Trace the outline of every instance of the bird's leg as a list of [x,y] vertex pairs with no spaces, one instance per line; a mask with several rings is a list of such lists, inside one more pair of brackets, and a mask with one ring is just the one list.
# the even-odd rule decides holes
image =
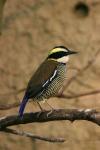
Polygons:
[[54,108],[46,101],[45,101],[51,109],[47,114],[47,117],[49,117],[49,116],[54,110]]
[[37,116],[40,117],[41,113],[45,111],[41,106],[39,102],[37,102],[38,105],[41,111],[39,112]]
[[39,102],[37,102],[38,105],[41,111],[43,112],[44,110],[41,106]]
[[45,101],[47,104],[51,109],[53,112],[54,108],[46,101]]

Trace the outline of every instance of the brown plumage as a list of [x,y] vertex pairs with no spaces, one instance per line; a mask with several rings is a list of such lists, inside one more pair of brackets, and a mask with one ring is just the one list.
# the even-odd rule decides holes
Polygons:
[[56,70],[59,63],[57,61],[51,60],[45,60],[39,67],[35,73],[31,78],[28,84],[26,92],[28,94],[29,98],[35,98],[43,89],[43,84],[45,84],[45,82],[53,76],[55,70]]

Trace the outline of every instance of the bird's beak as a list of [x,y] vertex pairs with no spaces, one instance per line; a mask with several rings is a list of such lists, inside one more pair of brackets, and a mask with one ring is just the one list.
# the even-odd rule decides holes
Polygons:
[[70,51],[69,54],[69,55],[73,54],[77,54],[79,52],[74,51]]

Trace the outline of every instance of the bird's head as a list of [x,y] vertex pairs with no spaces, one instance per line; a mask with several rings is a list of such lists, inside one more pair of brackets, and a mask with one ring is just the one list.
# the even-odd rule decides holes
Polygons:
[[61,63],[67,63],[69,59],[69,56],[72,54],[76,54],[77,52],[71,50],[63,46],[57,46],[55,47],[51,50],[50,51],[47,58],[48,59],[54,60]]

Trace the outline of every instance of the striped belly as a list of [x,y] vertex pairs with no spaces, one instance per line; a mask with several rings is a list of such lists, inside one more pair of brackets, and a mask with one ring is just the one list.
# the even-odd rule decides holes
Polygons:
[[36,102],[37,101],[40,101],[44,99],[47,99],[54,96],[58,93],[60,89],[63,85],[63,83],[65,79],[66,65],[60,64],[57,69],[58,71],[58,75],[57,76],[50,84],[43,92],[35,97]]

